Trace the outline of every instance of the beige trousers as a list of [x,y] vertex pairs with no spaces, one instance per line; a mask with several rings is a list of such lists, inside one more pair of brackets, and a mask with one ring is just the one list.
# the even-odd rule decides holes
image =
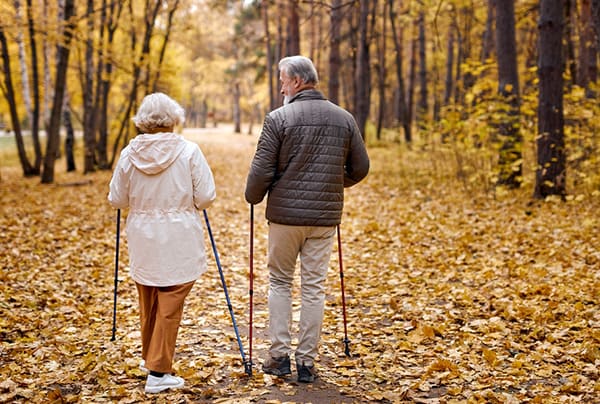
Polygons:
[[147,286],[136,283],[139,296],[141,330],[142,342],[142,357],[145,361],[145,367],[153,371],[164,373],[171,373],[178,330],[183,312],[184,300],[192,288],[195,281],[184,284],[166,287],[159,287]]
[[269,240],[268,263],[270,282],[268,301],[269,309],[269,331],[272,343],[269,352],[273,358],[291,354],[292,286],[297,258],[300,257],[301,302],[298,343],[295,353],[296,364],[313,365],[317,354],[324,314],[325,290],[325,282],[331,254],[335,227],[293,226],[269,223]]

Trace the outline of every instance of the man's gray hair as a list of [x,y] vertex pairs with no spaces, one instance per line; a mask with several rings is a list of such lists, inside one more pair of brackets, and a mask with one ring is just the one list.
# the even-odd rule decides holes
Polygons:
[[135,125],[141,132],[145,133],[150,132],[158,128],[167,128],[183,124],[185,120],[185,111],[179,104],[164,93],[155,93],[145,96],[136,114],[132,119]]
[[313,63],[309,58],[297,55],[295,56],[291,56],[281,59],[278,66],[279,66],[280,71],[285,71],[286,75],[292,78],[297,77],[301,79],[304,83],[316,85],[318,84],[318,75]]

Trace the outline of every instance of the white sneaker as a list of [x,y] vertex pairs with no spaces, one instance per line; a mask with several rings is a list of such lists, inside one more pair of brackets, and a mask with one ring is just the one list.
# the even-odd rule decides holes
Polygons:
[[181,388],[184,384],[184,380],[180,377],[175,376],[168,374],[166,374],[161,377],[151,376],[153,375],[148,375],[145,387],[145,393],[157,393],[169,389]]
[[145,361],[146,360],[142,359],[139,365],[139,369],[144,372],[147,373],[149,373],[149,369],[145,367]]

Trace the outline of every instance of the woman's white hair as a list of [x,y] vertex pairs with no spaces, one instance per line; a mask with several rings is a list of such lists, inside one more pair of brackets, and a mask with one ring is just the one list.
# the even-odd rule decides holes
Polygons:
[[185,122],[185,111],[178,103],[164,93],[158,92],[145,96],[136,114],[132,119],[136,127],[143,133],[151,132],[158,128],[167,128],[176,126]]

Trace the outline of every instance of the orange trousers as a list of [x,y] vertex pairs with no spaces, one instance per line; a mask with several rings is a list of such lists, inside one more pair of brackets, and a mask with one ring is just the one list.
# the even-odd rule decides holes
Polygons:
[[139,297],[142,346],[142,357],[145,361],[145,367],[150,370],[163,373],[171,373],[177,335],[183,312],[184,300],[191,290],[195,281],[186,284],[163,287],[146,286],[136,283]]

